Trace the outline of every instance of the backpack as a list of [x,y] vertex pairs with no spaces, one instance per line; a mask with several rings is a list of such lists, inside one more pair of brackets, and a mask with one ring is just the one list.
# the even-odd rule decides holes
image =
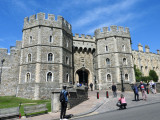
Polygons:
[[65,102],[65,97],[64,96],[65,90],[63,93],[61,90],[60,97],[60,101],[61,103]]
[[143,84],[142,86],[141,84],[141,90],[144,90],[145,89]]

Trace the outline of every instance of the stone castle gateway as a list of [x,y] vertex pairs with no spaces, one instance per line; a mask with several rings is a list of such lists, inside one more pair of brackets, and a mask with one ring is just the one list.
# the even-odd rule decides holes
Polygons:
[[160,77],[160,70],[159,72],[160,64],[160,57],[158,49],[157,54],[149,52],[149,46],[145,46],[145,52],[143,51],[143,47],[140,43],[138,46],[138,51],[131,50],[131,38],[129,28],[118,27],[116,26],[104,27],[103,30],[99,29],[95,29],[94,37],[87,35],[82,34],[80,37],[77,33],[74,37],[72,31],[72,27],[62,16],[58,16],[56,21],[54,15],[48,14],[47,20],[44,13],[38,13],[37,15],[33,15],[24,19],[23,33],[22,37],[22,41],[16,41],[16,46],[10,48],[10,54],[8,54],[7,49],[1,48],[0,51],[0,61],[5,60],[1,65],[1,71],[0,75],[1,79],[0,90],[0,95],[15,95],[19,97],[27,98],[32,99],[46,99],[50,98],[50,93],[52,89],[59,88],[63,85],[72,85],[78,82],[82,83],[87,84],[93,83],[96,89],[108,89],[112,82],[119,84],[121,83],[121,70],[124,83],[135,83],[134,64],[142,71],[144,75],[148,75],[150,69],[154,69]]

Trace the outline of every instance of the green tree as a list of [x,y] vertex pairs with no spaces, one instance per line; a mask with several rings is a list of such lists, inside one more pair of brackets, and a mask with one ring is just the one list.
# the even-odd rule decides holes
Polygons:
[[158,77],[157,73],[153,70],[150,70],[149,75],[151,77],[152,77],[154,82],[157,82],[158,81]]
[[136,69],[136,65],[134,65],[134,69],[135,73],[136,81],[137,82],[141,81],[142,73],[137,67]]

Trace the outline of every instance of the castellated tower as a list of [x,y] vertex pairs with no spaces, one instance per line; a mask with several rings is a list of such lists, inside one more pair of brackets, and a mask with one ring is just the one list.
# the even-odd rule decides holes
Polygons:
[[125,28],[125,32],[123,27],[118,27],[118,29],[117,30],[117,26],[111,26],[109,32],[108,27],[104,27],[102,33],[100,29],[95,30],[95,38],[97,47],[96,50],[96,58],[97,62],[96,73],[96,79],[98,83],[99,89],[105,89],[111,86],[112,82],[121,84],[121,77],[124,83],[131,83],[135,82],[134,67],[132,56],[131,44],[131,40],[130,33],[128,28]]
[[48,18],[46,20],[45,15],[45,13],[38,13],[37,15],[33,15],[24,19],[23,33],[21,53],[20,61],[19,78],[18,92],[17,96],[20,97],[28,98],[33,99],[45,99],[50,98],[50,93],[53,88],[57,88],[62,86],[62,84],[68,84],[73,81],[72,64],[72,49],[73,41],[72,30],[71,26],[63,17],[59,16],[58,16],[57,20],[55,20],[55,16],[51,14],[48,14]]

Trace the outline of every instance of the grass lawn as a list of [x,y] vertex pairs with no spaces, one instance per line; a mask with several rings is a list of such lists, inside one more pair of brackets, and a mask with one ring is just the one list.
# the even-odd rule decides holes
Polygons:
[[24,115],[24,111],[23,106],[30,105],[45,104],[47,105],[48,111],[49,113],[51,110],[51,100],[32,100],[28,99],[20,98],[13,96],[0,96],[0,109],[5,108],[18,107],[20,103],[22,104],[20,108],[20,112],[23,117]]

